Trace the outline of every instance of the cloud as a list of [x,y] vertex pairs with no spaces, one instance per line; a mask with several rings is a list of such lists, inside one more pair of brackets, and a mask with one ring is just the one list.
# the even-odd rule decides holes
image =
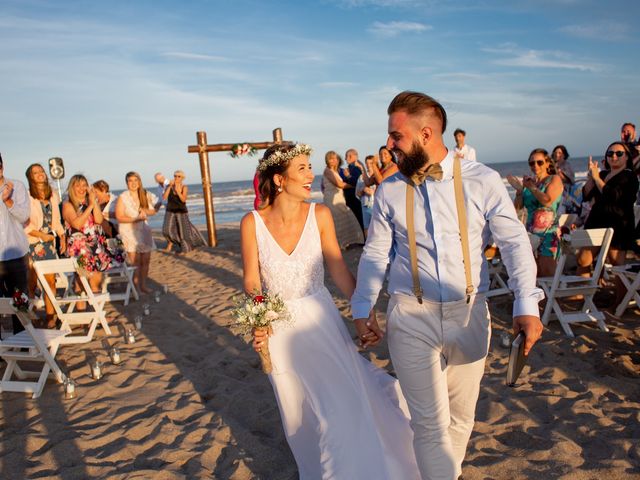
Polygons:
[[220,56],[215,56],[202,54],[183,52],[163,52],[160,56],[171,58],[186,60],[210,61],[221,62],[225,62],[230,60],[226,57]]
[[322,88],[337,88],[350,87],[354,87],[358,86],[358,84],[353,82],[341,82],[335,81],[333,82],[323,82],[318,85]]
[[374,22],[368,30],[372,34],[383,37],[394,37],[403,33],[421,33],[432,29],[432,26],[415,22],[395,21],[386,23],[380,22]]
[[574,24],[561,27],[558,31],[567,35],[580,38],[601,40],[602,41],[621,41],[627,39],[629,36],[630,29],[628,25],[620,22],[606,21],[605,22],[593,23],[586,25],[580,25]]
[[[426,3],[424,1],[416,0],[338,0],[336,3],[348,8],[369,7],[409,7]],[[428,3],[433,3],[430,0]]]
[[546,51],[530,49],[529,50],[523,49],[512,43],[506,43],[494,48],[483,48],[483,52],[500,55],[504,55],[506,58],[496,59],[493,63],[498,65],[528,68],[562,69],[594,72],[603,69],[600,65],[592,63],[575,61],[569,53],[558,51]]

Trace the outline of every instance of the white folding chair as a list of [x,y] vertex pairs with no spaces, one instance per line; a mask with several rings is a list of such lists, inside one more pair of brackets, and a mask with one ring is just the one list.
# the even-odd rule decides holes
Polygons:
[[486,298],[508,294],[511,292],[505,280],[506,274],[505,267],[500,257],[497,253],[495,257],[487,258],[488,271],[490,282],[489,288],[486,294]]
[[[565,275],[563,272],[568,254],[565,250],[561,254],[553,277],[541,277],[537,279],[537,283],[546,294],[547,302],[542,318],[543,325],[548,325],[553,312],[557,318],[565,334],[570,337],[575,337],[569,325],[581,322],[596,322],[603,331],[609,331],[604,322],[604,314],[598,310],[593,301],[594,296],[599,287],[598,283],[603,270],[605,259],[608,252],[613,232],[613,228],[603,229],[575,230],[570,234],[570,248],[575,249],[586,247],[600,247],[593,273],[588,277]],[[581,310],[577,312],[563,310],[557,299],[576,296],[583,295],[584,300]]]
[[[4,340],[0,340],[0,357],[6,361],[7,366],[0,382],[0,392],[16,392],[31,393],[34,399],[40,396],[48,377],[53,376],[59,383],[63,382],[64,375],[54,359],[59,347],[66,335],[66,331],[33,328],[28,312],[15,310],[12,306],[10,298],[0,298],[0,315],[17,315],[25,330]],[[40,363],[42,368],[38,371],[32,370],[19,366],[19,362],[28,362],[31,367],[36,363]],[[27,380],[36,377],[36,381]]]
[[[137,300],[139,300],[139,295],[134,285],[133,280],[134,273],[137,267],[124,264],[118,267],[115,267],[103,272],[104,277],[102,285],[102,294],[109,294],[109,301],[123,301],[125,306],[128,305],[131,295]],[[108,286],[114,284],[125,284],[125,292],[111,292],[108,290]]]
[[[92,340],[96,327],[100,324],[107,335],[112,334],[106,319],[104,308],[105,302],[109,301],[109,294],[97,294],[93,293],[87,279],[78,266],[75,258],[63,258],[65,259],[42,260],[34,262],[34,267],[39,281],[45,293],[50,300],[58,317],[62,324],[61,329],[65,330],[77,325],[87,326],[88,330],[84,335],[67,335],[62,342],[63,344],[76,343],[85,343]],[[78,277],[83,291],[78,296],[71,288],[67,288],[62,296],[58,296],[56,291],[52,290],[45,278],[49,274],[60,276],[69,276],[73,275]],[[75,307],[78,302],[86,302],[94,311],[75,311]]]
[[558,226],[560,227],[567,226],[571,226],[571,225],[576,223],[578,216],[577,214],[568,214],[564,213],[566,214],[561,214],[558,219]]
[[622,265],[620,266],[613,266],[610,271],[618,277],[626,289],[627,291],[625,295],[615,310],[615,315],[618,317],[622,315],[627,308],[633,304],[640,307],[640,273],[636,270],[634,271],[630,269],[633,265]]

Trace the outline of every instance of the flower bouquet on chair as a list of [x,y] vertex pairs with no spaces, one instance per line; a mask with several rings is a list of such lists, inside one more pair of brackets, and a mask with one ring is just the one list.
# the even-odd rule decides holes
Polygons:
[[[234,307],[232,311],[233,322],[231,328],[238,331],[243,336],[250,334],[255,329],[268,329],[271,333],[274,323],[285,324],[290,322],[291,318],[283,299],[277,294],[272,295],[267,292],[261,294],[251,295],[246,294],[238,296],[234,298]],[[259,353],[261,359],[263,372],[268,374],[272,372],[272,366],[269,351],[268,338],[264,343]]]
[[13,308],[17,310],[26,312],[30,310],[30,302],[28,296],[23,292],[20,289],[16,288],[11,298],[10,304]]

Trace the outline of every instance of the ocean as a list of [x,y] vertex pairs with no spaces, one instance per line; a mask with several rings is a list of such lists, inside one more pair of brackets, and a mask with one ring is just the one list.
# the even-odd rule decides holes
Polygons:
[[[253,209],[254,194],[251,179],[242,181],[214,182],[212,188],[214,203],[215,220],[217,224],[239,222],[246,213]],[[189,184],[189,193],[187,203],[191,222],[199,226],[206,224],[203,196],[201,184]],[[530,172],[526,161],[517,162],[489,163],[485,164],[497,171],[501,176],[510,194],[514,195],[513,189],[504,178],[509,174],[519,176]],[[571,158],[571,162],[576,172],[576,178],[584,178],[586,174],[587,157]],[[322,202],[322,194],[320,188],[322,175],[317,175],[312,185],[312,202]],[[162,209],[159,214],[149,218],[150,227],[161,230],[164,214]],[[114,191],[115,195],[121,192]]]

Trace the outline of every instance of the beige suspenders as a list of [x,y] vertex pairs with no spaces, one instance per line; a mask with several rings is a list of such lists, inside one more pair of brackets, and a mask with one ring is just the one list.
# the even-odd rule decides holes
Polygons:
[[[474,289],[471,276],[471,265],[466,210],[464,202],[464,194],[462,184],[460,158],[454,157],[453,175],[454,187],[460,235],[465,273],[467,302],[469,301]],[[409,246],[414,294],[421,305],[422,302],[422,290],[419,281],[416,246],[414,218],[414,184],[411,180],[407,183],[406,194],[406,213],[407,233]]]

